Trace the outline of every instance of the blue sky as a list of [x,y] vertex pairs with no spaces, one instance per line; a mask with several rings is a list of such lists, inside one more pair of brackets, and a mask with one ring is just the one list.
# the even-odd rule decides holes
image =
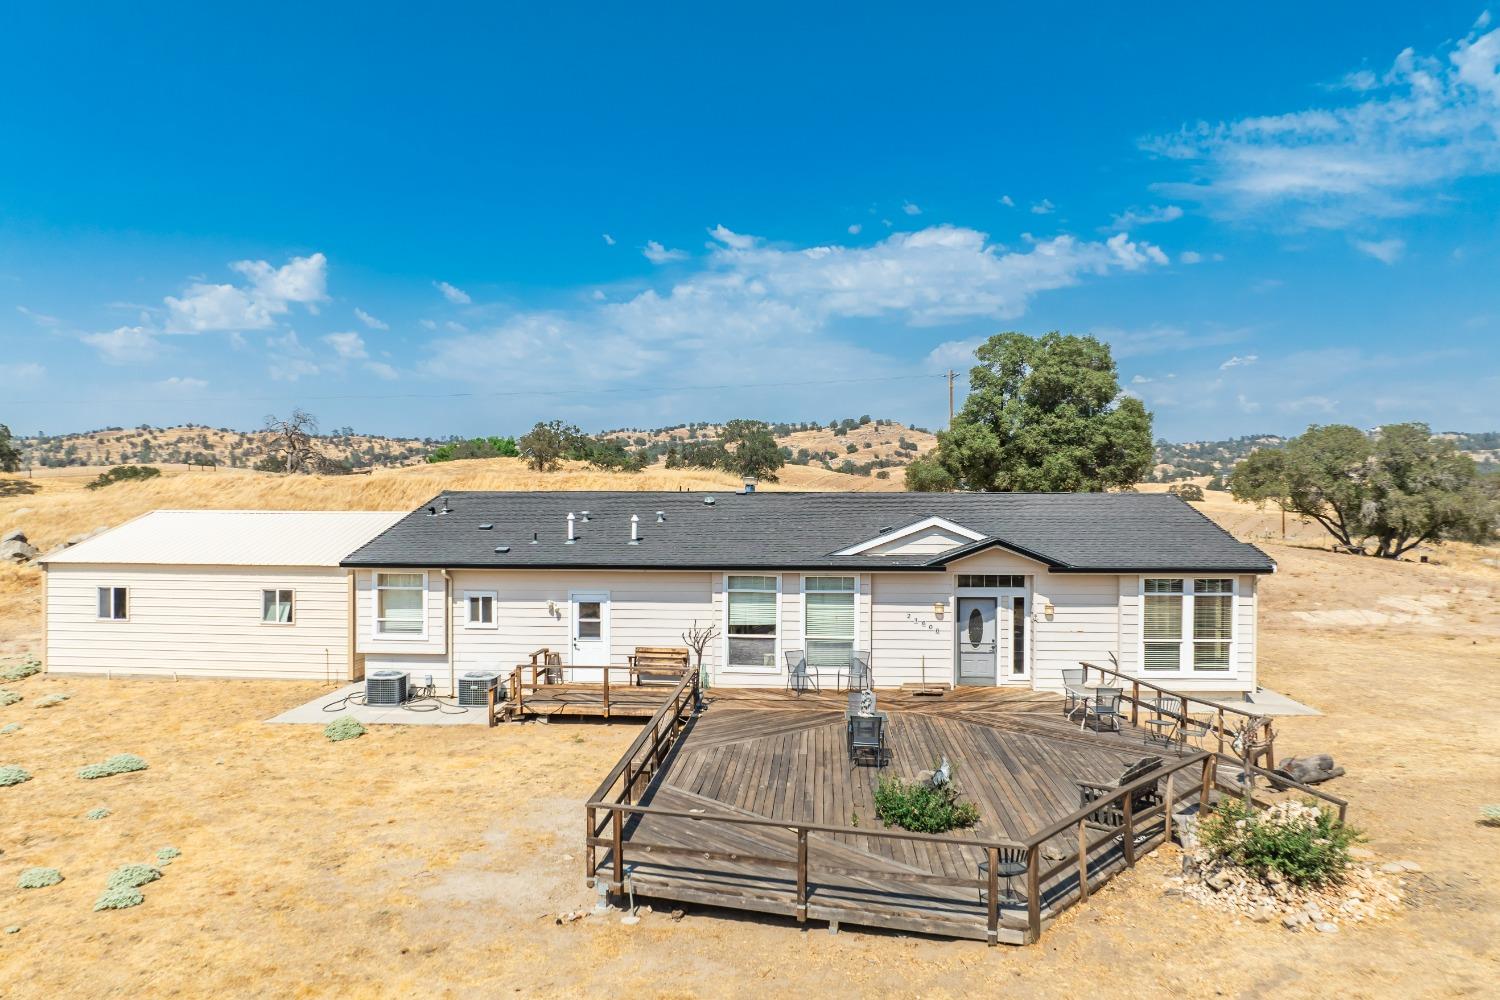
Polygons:
[[153,5],[151,12],[41,4],[9,11],[0,43],[0,254],[0,419],[19,433],[186,421],[244,427],[300,404],[331,426],[421,435],[513,432],[555,415],[593,430],[739,416],[823,420],[868,412],[937,427],[946,414],[945,368],[965,368],[974,343],[999,330],[1092,332],[1114,345],[1126,388],[1147,401],[1160,435],[1177,440],[1300,429],[1310,422],[1425,420],[1442,429],[1500,429],[1500,20],[1475,4],[1324,3],[1202,8],[1148,16],[1118,3],[1054,14],[1027,6],[814,8],[810,5],[463,8]]

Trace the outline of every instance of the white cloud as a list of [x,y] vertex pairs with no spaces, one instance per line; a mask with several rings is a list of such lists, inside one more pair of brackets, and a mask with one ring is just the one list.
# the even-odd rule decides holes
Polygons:
[[708,231],[715,240],[734,249],[748,249],[754,246],[756,241],[755,237],[738,234],[721,225],[717,225]]
[[1393,265],[1403,256],[1406,246],[1405,241],[1398,238],[1389,238],[1380,240],[1351,239],[1351,244],[1359,251],[1387,265]]
[[326,335],[322,339],[331,346],[339,357],[344,360],[358,360],[369,357],[362,337],[356,332],[339,332]]
[[321,368],[314,362],[312,351],[302,344],[295,331],[289,330],[284,335],[268,337],[266,341],[268,372],[272,379],[280,381],[295,381],[304,376],[317,375]]
[[1153,206],[1143,209],[1130,209],[1113,218],[1110,229],[1128,229],[1138,226],[1176,221],[1184,215],[1183,210],[1177,205]]
[[274,325],[275,318],[288,312],[292,303],[301,304],[316,313],[318,303],[326,300],[327,261],[324,254],[316,253],[306,257],[295,257],[278,269],[266,261],[243,260],[231,263],[230,268],[248,279],[249,285],[192,283],[181,298],[168,296],[164,300],[168,310],[167,332],[186,333],[264,329]]
[[862,230],[862,225],[856,223],[848,226],[847,230],[850,235],[858,235]]
[[975,352],[979,346],[983,344],[986,338],[976,337],[963,340],[946,341],[931,350],[924,359],[924,366],[930,369],[939,371],[954,370],[966,370],[975,364]]
[[1008,195],[1003,195],[999,200],[1000,204],[1006,207],[1015,207],[1015,201]]
[[354,308],[354,314],[368,329],[385,331],[389,329],[388,324],[360,308]]
[[648,241],[642,251],[643,255],[652,263],[661,264],[684,259],[688,256],[685,251],[678,249],[667,249],[660,243],[656,241]]
[[423,319],[418,322],[426,330],[432,331],[437,329],[437,325],[435,321],[431,319]]
[[905,214],[909,216],[914,216],[922,214],[920,207],[910,201],[904,203],[902,209]]
[[1258,355],[1252,354],[1248,354],[1243,356],[1235,355],[1231,357],[1219,365],[1219,370],[1226,370],[1237,367],[1253,365],[1259,360]]
[[384,362],[374,361],[369,361],[364,364],[365,369],[380,378],[387,380],[396,380],[399,376],[397,370],[392,366]]
[[1239,393],[1236,398],[1237,404],[1242,411],[1246,413],[1254,413],[1259,411],[1262,405],[1259,401],[1253,400],[1243,393]]
[[1341,105],[1185,127],[1175,134],[1150,138],[1142,145],[1164,157],[1192,166],[1194,180],[1156,185],[1169,196],[1200,201],[1221,218],[1263,220],[1287,227],[1343,228],[1360,221],[1409,215],[1429,209],[1442,186],[1459,178],[1500,173],[1500,72],[1500,31],[1478,34],[1486,25],[1477,25],[1475,31],[1439,56],[1402,51],[1383,76],[1361,71],[1344,78],[1353,100]]
[[153,332],[142,326],[122,326],[111,331],[85,335],[81,339],[99,352],[101,360],[110,364],[122,364],[139,363],[155,360],[162,346]]
[[1036,295],[1101,276],[1145,271],[1166,262],[1160,248],[1119,235],[1105,241],[1084,241],[1068,235],[1037,243],[1024,252],[1007,251],[973,229],[937,226],[909,233],[896,233],[870,246],[771,247],[756,239],[739,248],[718,242],[692,272],[663,289],[648,289],[623,300],[581,303],[569,309],[517,312],[489,329],[437,340],[424,368],[429,374],[466,380],[487,380],[496,369],[524,368],[534,382],[600,387],[671,371],[679,383],[702,377],[742,381],[747,370],[792,375],[816,371],[825,377],[909,374],[911,366],[863,347],[855,329],[870,322],[921,328],[966,321],[1003,320],[1023,315]]
[[45,376],[46,370],[43,365],[32,362],[9,363],[5,368],[8,380],[18,382],[42,380]]
[[461,289],[445,281],[434,281],[433,284],[448,302],[457,305],[469,305],[472,301],[470,295]]
[[1178,255],[1180,262],[1191,265],[1200,263],[1203,259],[1201,253],[1194,251],[1185,251]]
[[184,392],[190,394],[196,393],[207,388],[209,383],[205,380],[192,377],[172,376],[155,383],[156,387],[166,392]]
[[1249,335],[1247,330],[1234,328],[1209,328],[1196,331],[1177,326],[1160,324],[1144,328],[1127,330],[1110,326],[1096,327],[1089,332],[1110,344],[1115,358],[1120,359],[1163,353],[1194,350],[1242,341]]
[[1041,215],[1052,214],[1055,210],[1055,205],[1048,199],[1045,198],[1040,201],[1032,204],[1030,210],[1032,214]]
[[52,328],[59,325],[59,319],[53,316],[36,312],[22,305],[17,305],[16,308],[18,312],[27,317],[39,326]]
[[1338,408],[1338,401],[1327,396],[1318,394],[1314,394],[1279,402],[1276,407],[1284,413],[1297,414],[1312,412],[1327,414],[1335,412]]
[[603,233],[602,238],[605,244],[609,246],[614,246],[617,242],[615,238],[609,233]]

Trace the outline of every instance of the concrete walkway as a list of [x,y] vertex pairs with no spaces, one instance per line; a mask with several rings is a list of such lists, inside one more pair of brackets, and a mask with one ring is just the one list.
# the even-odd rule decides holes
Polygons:
[[1285,695],[1268,688],[1259,687],[1252,693],[1246,695],[1223,698],[1216,698],[1211,695],[1198,694],[1192,696],[1199,700],[1245,711],[1253,711],[1268,717],[1321,716],[1321,711],[1294,700]]
[[354,683],[316,698],[270,719],[269,723],[314,724],[323,725],[342,717],[351,717],[366,725],[385,724],[430,726],[472,725],[487,726],[487,713],[484,707],[460,708],[453,698],[413,700],[402,706],[371,706],[363,704],[364,683]]

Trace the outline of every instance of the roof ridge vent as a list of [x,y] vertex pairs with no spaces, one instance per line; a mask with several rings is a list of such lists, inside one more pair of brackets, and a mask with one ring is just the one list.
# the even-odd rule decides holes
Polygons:
[[666,522],[665,512],[659,509],[656,513],[656,523],[661,524]]
[[705,506],[714,506],[717,502],[715,496],[709,495],[704,497],[703,501],[702,501]]

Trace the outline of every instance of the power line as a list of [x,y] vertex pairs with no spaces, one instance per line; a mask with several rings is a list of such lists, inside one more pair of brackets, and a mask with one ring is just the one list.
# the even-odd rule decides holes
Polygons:
[[[234,396],[202,396],[173,398],[169,402],[319,402],[326,401],[437,400],[529,397],[534,396],[594,396],[604,394],[660,394],[673,392],[777,388],[889,382],[941,378],[948,378],[947,373],[877,377],[749,383],[745,382],[687,385],[661,385],[634,387],[568,388],[547,388],[486,392],[353,394]],[[159,396],[148,398],[95,397],[86,400],[72,399],[18,400],[13,405],[48,406],[98,404],[159,403],[167,401]]]

